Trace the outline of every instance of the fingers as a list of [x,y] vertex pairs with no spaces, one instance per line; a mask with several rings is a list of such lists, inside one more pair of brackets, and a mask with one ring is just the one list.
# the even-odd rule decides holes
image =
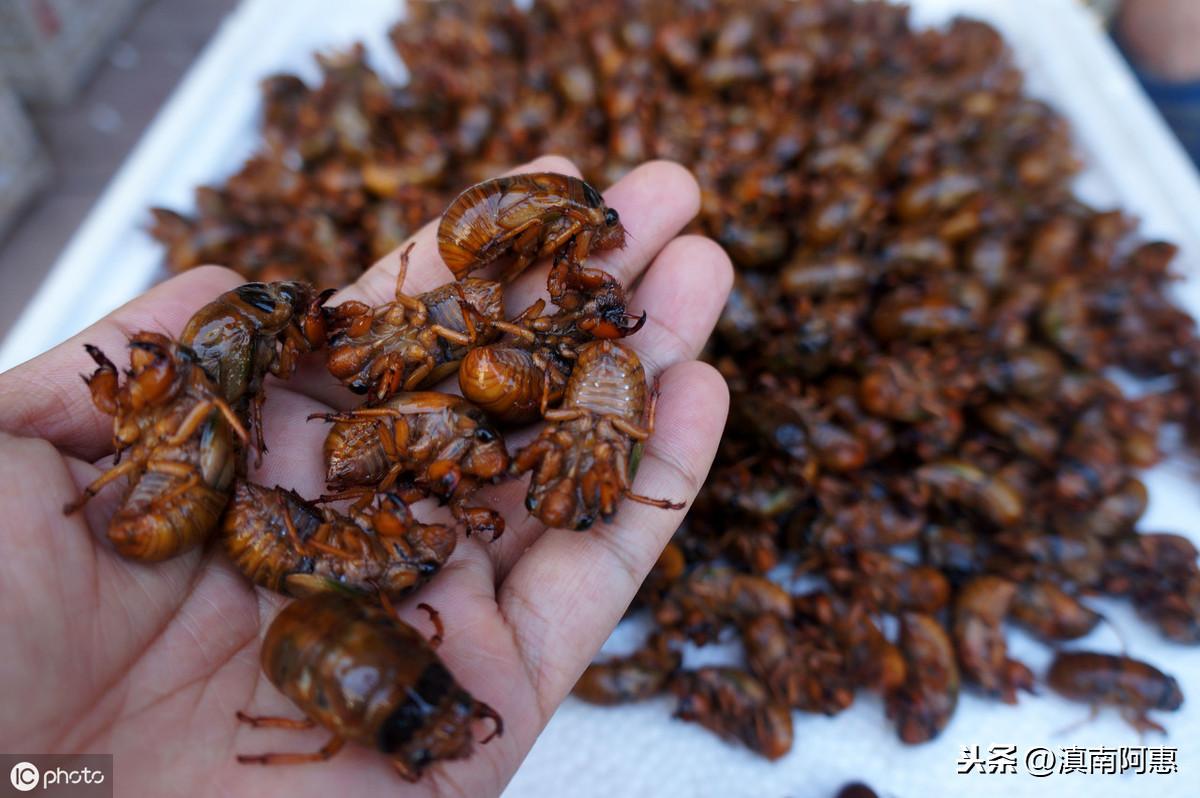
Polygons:
[[[647,312],[647,322],[640,331],[621,343],[637,351],[649,380],[675,364],[694,359],[700,352],[718,318],[732,283],[732,267],[726,253],[711,240],[698,236],[683,236],[670,241],[654,259],[631,302],[631,313]],[[507,485],[497,491],[497,498],[508,506],[519,508],[511,518],[508,531],[492,548],[501,581],[516,561],[543,531],[544,526],[524,512],[521,498],[528,481]]]
[[[436,234],[440,219],[435,219],[425,225],[406,242],[373,265],[352,285],[337,293],[328,304],[334,306],[350,300],[362,301],[373,306],[390,301],[395,294],[396,280],[401,262],[401,254],[413,244],[404,285],[405,294],[416,295],[452,281],[454,277],[438,253]],[[579,176],[578,169],[568,160],[559,156],[543,156],[511,170],[505,174],[551,171]]]
[[[514,566],[497,595],[502,610],[512,626],[544,707],[555,706],[564,698],[624,612],[648,572],[687,510],[665,510],[625,501],[615,521],[584,533],[549,529]],[[728,393],[722,377],[708,365],[692,361],[672,366],[663,376],[656,433],[649,440],[634,487],[637,494],[690,503],[704,480],[715,452],[728,408]]]
[[627,233],[625,248],[597,253],[587,265],[604,269],[624,284],[629,285],[641,272],[667,240],[679,233],[698,213],[700,205],[700,188],[691,172],[678,164],[668,161],[651,161],[636,168],[604,193],[605,203],[618,211]]
[[94,408],[88,390],[80,379],[80,374],[90,374],[96,366],[83,350],[84,342],[98,346],[119,368],[127,364],[126,343],[128,335],[141,330],[159,331],[177,337],[192,314],[221,293],[243,282],[233,271],[220,267],[206,266],[190,270],[153,288],[52,350],[0,375],[0,430],[19,436],[45,438],[67,453],[85,460],[94,461],[111,449],[112,420]]
[[649,378],[676,363],[697,358],[713,329],[727,300],[733,279],[733,267],[726,252],[709,238],[691,235],[675,238],[664,248],[644,277],[630,304],[629,313],[636,315],[646,312],[647,321],[641,330],[625,342],[639,354]]

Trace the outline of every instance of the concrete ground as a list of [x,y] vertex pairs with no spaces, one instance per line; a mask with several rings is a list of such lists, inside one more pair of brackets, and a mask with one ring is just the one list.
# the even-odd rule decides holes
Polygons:
[[148,0],[127,30],[118,38],[88,84],[73,102],[61,108],[31,108],[31,117],[54,164],[55,176],[49,188],[33,201],[0,244],[0,339],[4,336],[108,182],[188,68],[238,0]]

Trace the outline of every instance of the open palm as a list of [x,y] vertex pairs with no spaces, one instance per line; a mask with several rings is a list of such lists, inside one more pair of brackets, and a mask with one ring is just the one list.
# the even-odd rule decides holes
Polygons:
[[[497,541],[463,539],[442,573],[399,610],[416,628],[431,631],[415,600],[433,604],[447,624],[442,656],[465,688],[500,711],[506,733],[463,761],[433,767],[418,785],[406,785],[379,753],[350,746],[327,764],[271,767],[237,765],[235,753],[317,750],[329,736],[325,732],[254,729],[236,724],[235,711],[301,718],[300,712],[262,676],[259,665],[260,637],[285,599],[249,585],[213,545],[152,566],[121,560],[108,546],[103,533],[121,491],[108,489],[75,516],[63,517],[62,506],[100,472],[111,453],[111,420],[95,411],[77,373],[91,369],[81,343],[97,344],[121,365],[126,335],[144,328],[178,334],[193,311],[241,281],[229,270],[204,266],[162,284],[56,349],[0,376],[0,625],[7,655],[0,659],[0,751],[114,753],[118,792],[139,795],[375,795],[380,794],[499,795],[551,715],[618,620],[684,513],[624,502],[615,521],[582,533],[545,528],[523,509],[524,482],[508,483],[479,494],[508,519],[508,531]],[[694,360],[717,318],[732,279],[729,261],[707,238],[677,235],[696,212],[700,198],[694,180],[679,166],[660,162],[641,166],[604,193],[631,233],[628,247],[593,260],[635,290],[629,310],[649,313],[645,328],[626,341],[662,383],[657,422],[635,482],[637,493],[691,502],[711,462],[727,409],[727,388],[713,369]],[[288,383],[269,382],[265,433],[270,450],[251,479],[313,496],[322,492],[321,423],[305,423],[308,414],[353,406],[357,400],[325,374],[317,358]],[[451,279],[437,256],[433,224],[417,232],[405,289],[414,295]],[[400,259],[394,252],[331,301],[359,299],[376,305],[390,299]],[[507,311],[516,312],[544,293],[546,266],[520,277],[507,294]],[[568,161],[547,156],[518,170],[578,173]]]

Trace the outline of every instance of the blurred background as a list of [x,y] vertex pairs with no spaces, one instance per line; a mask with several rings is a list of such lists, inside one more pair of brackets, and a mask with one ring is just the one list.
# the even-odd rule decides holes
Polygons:
[[178,82],[239,0],[0,0],[0,276],[5,288],[0,294],[0,338],[6,333],[98,196]]
[[[7,332],[105,186],[178,82],[240,0],[0,0],[0,280],[0,339]],[[1086,0],[1099,23],[1111,32],[1150,96],[1194,159],[1200,158],[1200,47],[1200,3],[1195,0]]]

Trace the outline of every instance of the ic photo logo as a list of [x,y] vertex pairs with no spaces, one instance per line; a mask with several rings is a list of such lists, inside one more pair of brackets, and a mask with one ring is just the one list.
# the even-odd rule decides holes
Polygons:
[[10,772],[10,782],[15,789],[22,792],[27,792],[36,788],[40,782],[40,773],[37,767],[28,762],[20,762],[13,766]]
[[7,768],[12,790],[7,789],[0,780],[0,795],[9,796],[28,792],[33,796],[68,796],[72,798],[113,798],[113,757],[109,754],[0,754],[0,779]]

